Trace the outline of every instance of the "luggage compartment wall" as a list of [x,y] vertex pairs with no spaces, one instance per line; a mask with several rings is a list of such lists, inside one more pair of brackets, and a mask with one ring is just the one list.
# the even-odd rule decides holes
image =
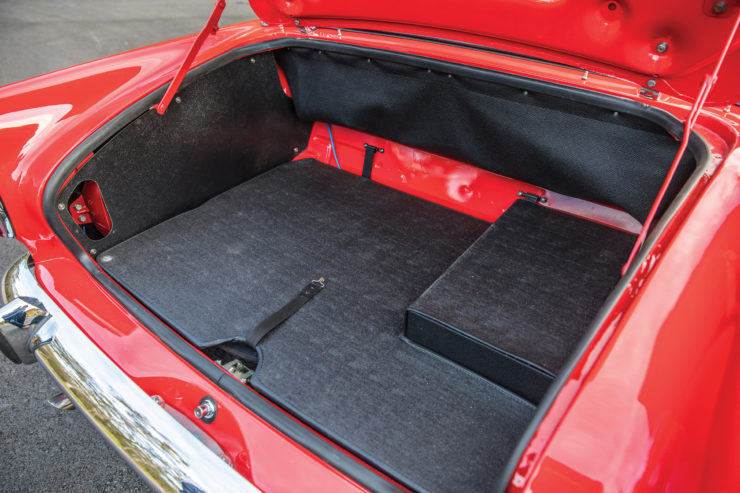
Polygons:
[[171,217],[197,206],[212,197],[282,163],[291,160],[307,143],[312,123],[297,119],[291,100],[283,92],[272,53],[264,53],[240,59],[201,77],[180,90],[163,116],[151,110],[140,116],[100,148],[61,191],[59,201],[65,204],[78,184],[86,180],[95,180],[99,186],[112,220],[112,230],[108,236],[99,240],[90,240],[65,211],[61,213],[62,219],[86,249],[104,250]]
[[[678,148],[678,142],[658,124],[629,112],[658,114],[657,110],[641,108],[638,103],[519,78],[506,77],[507,83],[482,79],[503,76],[477,70],[476,77],[455,75],[384,60],[302,48],[293,48],[279,51],[276,58],[285,72],[299,117],[306,120],[326,121],[352,128],[475,165],[487,170],[563,194],[614,206],[626,211],[642,222],[645,218]],[[688,152],[678,169],[663,205],[669,204],[695,167],[697,160]],[[589,98],[603,105],[580,102]]]

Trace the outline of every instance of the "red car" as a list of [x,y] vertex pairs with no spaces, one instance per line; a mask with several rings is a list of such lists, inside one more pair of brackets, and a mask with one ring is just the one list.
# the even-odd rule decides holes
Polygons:
[[15,363],[40,362],[62,386],[64,403],[77,406],[156,489],[178,491],[474,491],[735,491],[740,489],[740,241],[740,34],[737,2],[527,1],[424,3],[250,0],[259,21],[218,28],[221,0],[200,34],[116,55],[0,88],[0,231],[31,251],[6,273],[2,285],[0,348]]

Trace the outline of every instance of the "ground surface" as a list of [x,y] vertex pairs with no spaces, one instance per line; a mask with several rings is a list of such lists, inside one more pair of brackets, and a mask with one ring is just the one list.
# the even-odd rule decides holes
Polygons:
[[[119,1],[82,0],[74,1],[42,0],[8,1],[0,0],[0,86],[86,61],[196,32],[201,28],[214,4],[212,0]],[[147,491],[146,485],[108,445],[79,412],[60,412],[45,403],[45,399],[58,392],[56,385],[39,365],[17,366],[0,357],[0,474],[2,491],[99,491],[114,492]],[[225,25],[254,18],[246,1],[228,1],[221,24]],[[0,272],[26,251],[16,241],[0,240]]]

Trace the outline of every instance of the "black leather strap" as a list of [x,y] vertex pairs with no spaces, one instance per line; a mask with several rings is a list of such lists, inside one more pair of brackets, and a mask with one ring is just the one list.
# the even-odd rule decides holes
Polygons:
[[364,146],[366,150],[365,152],[363,165],[362,176],[367,179],[371,179],[372,170],[375,153],[378,152],[383,153],[384,149],[373,146],[369,144],[365,143]]
[[310,300],[324,288],[326,283],[325,279],[322,277],[317,280],[312,281],[295,297],[281,308],[266,318],[246,334],[246,343],[255,348],[265,336],[288,319],[294,314],[306,303]]

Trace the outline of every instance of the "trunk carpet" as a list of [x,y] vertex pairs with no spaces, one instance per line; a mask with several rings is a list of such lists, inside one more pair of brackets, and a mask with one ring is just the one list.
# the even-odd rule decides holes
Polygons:
[[450,324],[465,333],[556,374],[562,369],[594,317],[619,279],[621,269],[636,239],[635,235],[523,200],[518,200],[409,308]]
[[310,280],[325,276],[327,287],[261,342],[260,363],[252,382],[255,388],[337,442],[412,488],[439,491],[489,490],[535,410],[531,404],[488,381],[429,352],[402,341],[405,310],[488,228],[486,223],[327,166],[308,160],[281,165],[208,201],[200,207],[170,219],[104,252],[99,258],[104,269],[147,306],[196,345],[203,347],[229,340],[243,340],[244,333],[293,298]]

